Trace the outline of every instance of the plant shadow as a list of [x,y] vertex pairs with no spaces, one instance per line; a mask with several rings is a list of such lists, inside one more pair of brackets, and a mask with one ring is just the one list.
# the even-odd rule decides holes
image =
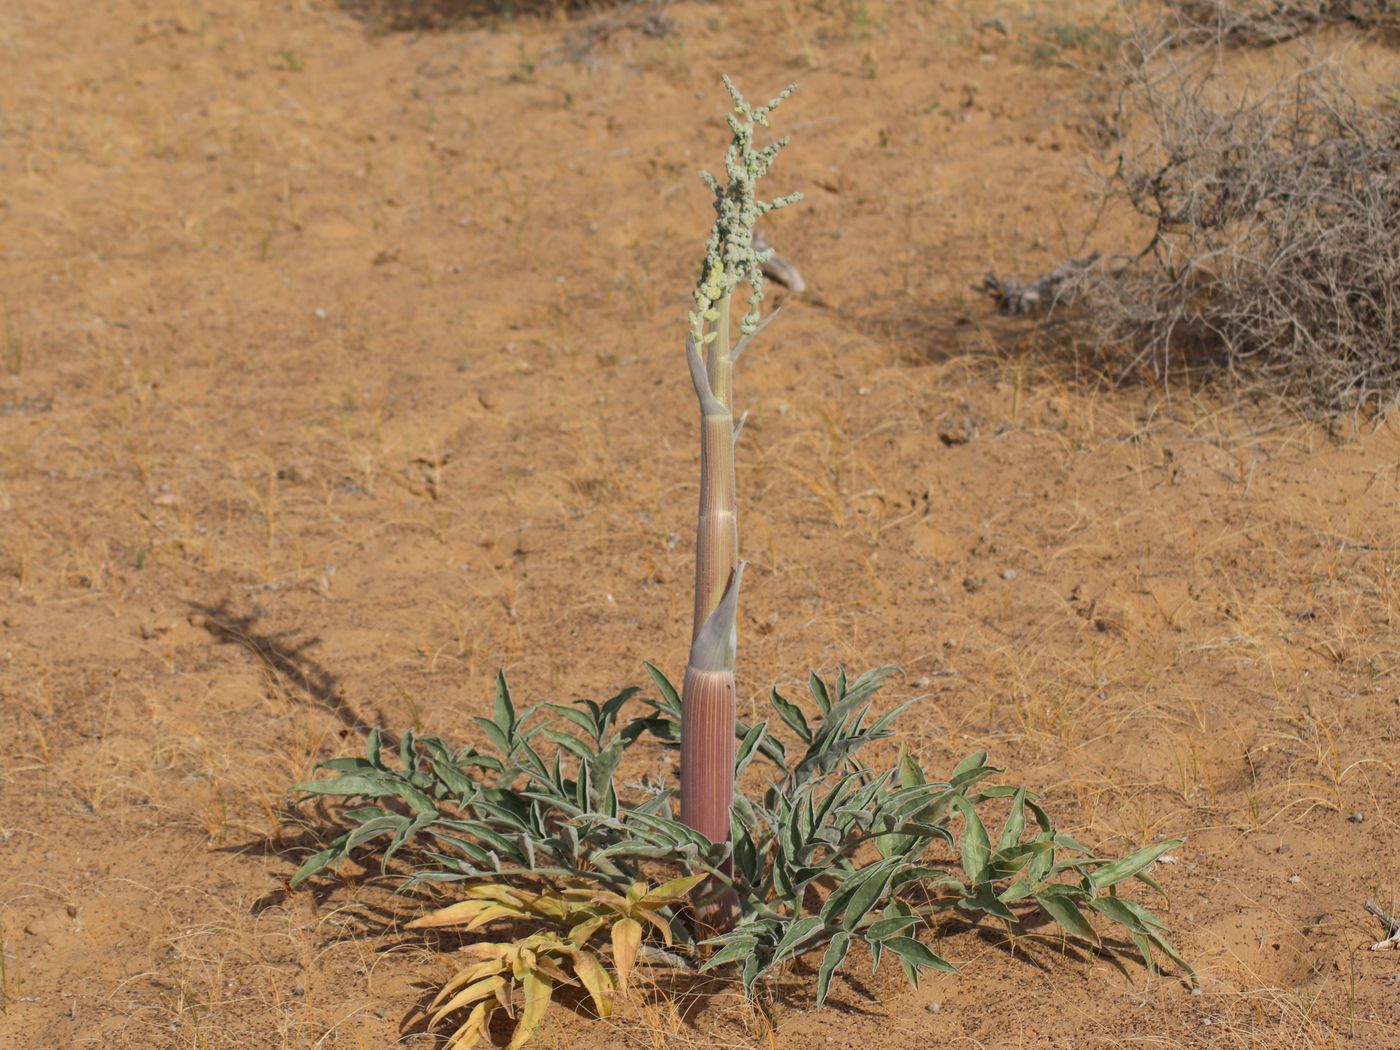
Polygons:
[[[345,699],[344,691],[339,679],[309,654],[321,641],[315,636],[298,638],[294,632],[261,633],[254,628],[259,616],[255,613],[236,613],[225,600],[217,604],[187,603],[189,609],[200,616],[203,628],[220,643],[239,647],[256,659],[268,674],[280,683],[285,683],[317,706],[335,716],[341,723],[347,735],[352,732],[364,735],[376,724],[384,724],[383,712],[375,711],[376,723],[367,722]],[[384,736],[385,746],[395,746],[397,742],[387,732]]]
[[903,363],[916,366],[945,364],[958,360],[1030,369],[1058,383],[1087,391],[1143,389],[1162,392],[1173,389],[1193,390],[1231,372],[1225,348],[1202,327],[1179,326],[1164,351],[1152,352],[1107,345],[1094,337],[1093,318],[1077,305],[1067,304],[1037,315],[1004,313],[985,301],[959,309],[936,311],[909,308],[896,310],[868,321],[870,328],[897,348]]
[[649,18],[665,21],[659,13],[666,0],[337,0],[337,6],[372,32],[386,33],[405,32],[438,32],[459,27],[512,22],[518,18],[580,20],[604,15],[637,14],[639,18]]
[[894,350],[897,363],[912,367],[958,364],[972,368],[1028,370],[1052,383],[1081,391],[1144,390],[1161,397],[1172,391],[1192,391],[1227,377],[1244,400],[1259,400],[1280,378],[1263,359],[1251,358],[1244,370],[1238,355],[1232,355],[1205,315],[1184,310],[1165,337],[1108,336],[1081,296],[1056,299],[1056,277],[1064,271],[1071,280],[1099,258],[1096,252],[1081,259],[1071,258],[1055,270],[1027,280],[995,271],[939,300],[906,293],[880,294],[861,306],[830,303],[815,292],[804,297],[808,306]]
[[1055,930],[1054,920],[1042,912],[1036,911],[1021,915],[1009,929],[998,929],[974,918],[953,917],[945,921],[940,930],[940,936],[963,933],[971,934],[985,945],[1046,975],[1053,973],[1053,962],[1068,959],[1087,966],[1093,959],[1106,963],[1125,979],[1130,979],[1125,959],[1137,958],[1137,947],[1128,939],[1101,936],[1097,946],[1063,935]]

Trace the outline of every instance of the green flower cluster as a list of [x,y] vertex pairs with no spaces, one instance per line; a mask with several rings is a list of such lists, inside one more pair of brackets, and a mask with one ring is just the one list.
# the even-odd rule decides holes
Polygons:
[[756,182],[764,175],[788,140],[786,136],[762,149],[754,148],[754,126],[768,127],[768,116],[796,90],[794,83],[765,105],[753,109],[726,75],[722,80],[734,103],[734,112],[727,117],[733,136],[725,158],[727,182],[724,186],[707,170],[699,174],[714,194],[716,218],[707,246],[702,274],[694,295],[696,310],[690,314],[691,333],[699,345],[713,340],[716,333],[703,334],[703,324],[719,319],[718,303],[745,279],[753,289],[747,301],[749,309],[741,322],[741,332],[746,335],[757,330],[762,297],[762,264],[772,255],[771,250],[756,253],[752,244],[755,223],[760,216],[803,199],[799,192],[765,202],[755,198]]

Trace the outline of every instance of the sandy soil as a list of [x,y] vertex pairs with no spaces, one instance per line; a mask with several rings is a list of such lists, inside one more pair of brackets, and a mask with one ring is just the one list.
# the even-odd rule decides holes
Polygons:
[[1177,943],[1202,973],[1201,995],[1137,962],[979,930],[949,930],[939,949],[965,970],[907,991],[893,967],[837,980],[829,1010],[810,1011],[811,966],[795,966],[760,1013],[722,982],[639,993],[607,1023],[555,1008],[538,1045],[600,1047],[1400,1046],[1400,956],[1367,950],[1380,931],[1360,905],[1400,898],[1397,810],[1400,423],[1331,429],[1188,382],[1104,388],[1066,352],[1038,353],[972,289],[989,265],[1029,274],[1076,251],[1095,210],[1080,173],[1111,95],[1097,72],[1116,13],[1107,2],[699,4],[510,18],[474,2],[342,8],[312,0],[117,0],[98,6],[34,0],[0,9],[0,1046],[12,1048],[430,1047],[417,1007],[444,964],[393,927],[396,902],[374,877],[287,896],[283,882],[330,827],[286,808],[286,790],[374,722],[466,737],[502,664],[522,701],[604,695],[642,679],[643,658],[678,673],[687,646],[696,456],[694,405],[682,361],[683,316],[709,211],[695,168],[719,163],[725,70],[756,96],[801,81],[779,124],[795,138],[771,185],[809,194],[769,230],[810,283],[741,368],[737,401],[751,411],[739,467],[746,555],[740,704],[818,669],[899,662],[906,674],[883,701],[933,694],[899,737],[937,769],[980,747],[1046,795],[1068,829],[1111,850],[1184,834],[1189,843],[1158,869]]

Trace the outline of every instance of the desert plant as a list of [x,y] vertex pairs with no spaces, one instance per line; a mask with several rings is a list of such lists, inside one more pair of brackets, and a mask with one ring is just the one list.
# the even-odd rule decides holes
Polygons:
[[[959,764],[945,781],[930,781],[914,757],[902,748],[895,767],[880,771],[859,760],[862,747],[891,735],[894,721],[917,697],[877,717],[872,712],[875,693],[895,669],[879,668],[850,681],[842,669],[832,682],[809,676],[810,707],[772,691],[769,704],[800,745],[792,753],[766,722],[737,725],[732,779],[737,785],[760,756],[776,774],[755,799],[736,789],[729,841],[715,842],[674,818],[671,789],[660,785],[619,786],[615,773],[625,751],[650,736],[673,748],[681,737],[682,698],[660,670],[648,665],[658,696],[640,700],[649,710],[623,723],[618,715],[638,691],[628,689],[601,705],[585,699],[572,706],[545,703],[517,714],[503,676],[498,678],[495,717],[478,719],[489,748],[449,750],[439,738],[404,736],[392,766],[371,732],[365,758],[340,758],[325,764],[341,775],[297,786],[312,795],[399,800],[395,810],[382,805],[352,808],[343,817],[356,825],[306,862],[293,880],[297,884],[364,845],[386,839],[380,866],[407,846],[418,864],[405,885],[468,881],[465,907],[444,912],[465,923],[489,912],[480,900],[498,900],[498,889],[475,890],[476,880],[523,880],[577,893],[583,885],[632,893],[663,868],[724,887],[735,897],[738,925],[696,946],[687,927],[668,916],[670,933],[685,950],[716,952],[703,963],[709,969],[739,960],[746,994],[764,976],[802,952],[825,947],[818,1003],[855,939],[865,940],[877,965],[886,948],[915,982],[923,967],[952,968],[913,934],[949,909],[1019,927],[1043,913],[1071,937],[1101,944],[1085,910],[1121,925],[1150,965],[1157,950],[1190,973],[1154,913],[1118,893],[1133,878],[1157,889],[1147,868],[1181,841],[1157,842],[1120,859],[1101,856],[1058,830],[1035,794],[1023,787],[982,784],[1000,771],[979,751]],[[1011,800],[994,842],[981,813],[987,803]],[[549,762],[534,745],[541,738],[558,746]]]
[[[801,199],[798,193],[766,202],[756,198],[755,188],[787,141],[785,137],[762,149],[754,147],[754,133],[794,90],[793,85],[761,107],[753,108],[726,76],[723,81],[735,107],[727,119],[733,136],[725,158],[725,184],[706,171],[700,174],[714,195],[715,220],[707,244],[686,343],[687,360],[701,415],[701,463],[692,644],[683,684],[681,724],[681,820],[714,843],[729,839],[735,745],[735,665],[737,601],[744,567],[739,558],[734,447],[740,434],[733,417],[733,364],[761,328],[762,265],[772,253],[753,250],[754,224],[760,216]],[[720,928],[734,921],[734,893],[725,890],[702,908],[704,921]],[[750,284],[749,308],[740,322],[741,341],[732,347],[732,296],[742,281]]]
[[[484,740],[481,750],[410,731],[388,750],[378,729],[368,733],[364,757],[342,757],[323,764],[337,776],[296,786],[302,794],[362,802],[341,814],[350,827],[300,867],[294,885],[375,846],[383,872],[397,855],[412,858],[404,883],[435,897],[434,886],[455,883],[459,900],[410,925],[473,933],[493,923],[533,923],[527,934],[466,948],[474,961],[446,983],[434,1006],[432,1025],[467,1012],[451,1037],[462,1046],[484,1037],[494,1011],[524,1004],[511,1046],[531,1038],[558,981],[578,982],[603,1014],[626,984],[646,934],[707,969],[736,965],[745,993],[796,954],[824,948],[815,1000],[822,1003],[853,942],[867,943],[877,965],[887,950],[915,982],[923,968],[953,968],[917,936],[948,909],[1017,926],[1043,913],[1070,936],[1099,945],[1089,913],[1123,925],[1150,967],[1155,949],[1185,968],[1153,913],[1117,894],[1133,878],[1155,887],[1147,868],[1178,841],[1159,842],[1120,859],[1102,858],[1057,830],[1035,794],[1022,787],[984,785],[997,770],[980,751],[958,765],[946,781],[931,781],[907,749],[884,771],[863,763],[861,748],[890,736],[896,719],[917,697],[877,716],[873,698],[895,668],[807,680],[812,705],[799,704],[773,689],[769,702],[793,749],[764,720],[750,726],[735,717],[736,606],[745,563],[739,562],[734,472],[732,364],[759,330],[762,255],[751,247],[755,218],[796,198],[760,203],[752,192],[783,143],[755,149],[753,133],[789,92],[756,109],[725,79],[735,106],[725,186],[709,175],[716,213],[687,340],[687,360],[701,411],[701,475],[694,630],[682,690],[649,663],[654,697],[629,687],[608,700],[516,707],[503,673],[497,677],[493,715],[475,719]],[[659,778],[628,784],[617,775],[628,752],[644,744],[681,751],[680,813],[673,812],[674,790]],[[752,289],[738,342],[731,346],[731,295],[746,280]],[[981,813],[988,802],[1008,809],[994,844]],[[752,798],[742,788],[760,757],[772,774]],[[644,710],[624,718],[634,700]]]

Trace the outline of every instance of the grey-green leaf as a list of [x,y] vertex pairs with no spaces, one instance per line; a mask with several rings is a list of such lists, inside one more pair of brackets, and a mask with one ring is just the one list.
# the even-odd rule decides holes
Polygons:
[[963,867],[969,881],[974,884],[985,881],[987,864],[990,853],[990,843],[985,827],[972,804],[961,796],[954,796],[953,804],[964,818],[965,825],[961,839],[960,848]]
[[922,920],[920,916],[911,914],[889,916],[887,912],[887,917],[882,918],[873,923],[864,931],[864,935],[867,940],[873,942],[887,939],[891,937],[903,935],[908,929],[919,924]]
[[851,941],[851,935],[843,931],[836,934],[828,945],[819,968],[816,1001],[816,1007],[821,1008],[826,1001],[832,976],[846,958]]
[[1047,913],[1062,927],[1069,933],[1096,945],[1100,943],[1098,935],[1074,902],[1065,896],[1053,893],[1036,895],[1036,900]]
[[333,779],[317,781],[294,785],[292,791],[314,794],[334,795],[349,797],[379,797],[396,794],[399,786],[397,780],[379,776],[352,774]]
[[302,884],[306,879],[323,869],[343,854],[339,846],[333,846],[315,854],[306,861],[291,878],[291,884],[294,889]]
[[1175,839],[1152,846],[1145,847],[1124,858],[1096,868],[1090,876],[1090,880],[1096,889],[1103,889],[1123,881],[1143,870],[1165,853],[1182,845],[1184,840]]
[[1025,787],[1019,787],[1014,796],[1010,813],[999,837],[997,847],[998,851],[1004,850],[1019,843],[1025,828],[1025,811],[1026,791]]
[[494,723],[508,739],[513,736],[516,724],[516,712],[510,695],[503,668],[498,670],[494,714]]
[[917,987],[917,979],[921,969],[928,968],[950,973],[958,973],[957,968],[931,951],[925,944],[911,937],[895,937],[883,941],[883,946],[893,952],[912,969],[912,983]]
[[775,965],[788,957],[799,953],[808,946],[808,942],[825,928],[826,924],[821,918],[808,916],[791,923],[776,947],[772,956],[771,965]]
[[774,687],[770,695],[770,702],[782,718],[799,736],[805,742],[810,743],[814,737],[804,715],[798,706],[784,698]]

